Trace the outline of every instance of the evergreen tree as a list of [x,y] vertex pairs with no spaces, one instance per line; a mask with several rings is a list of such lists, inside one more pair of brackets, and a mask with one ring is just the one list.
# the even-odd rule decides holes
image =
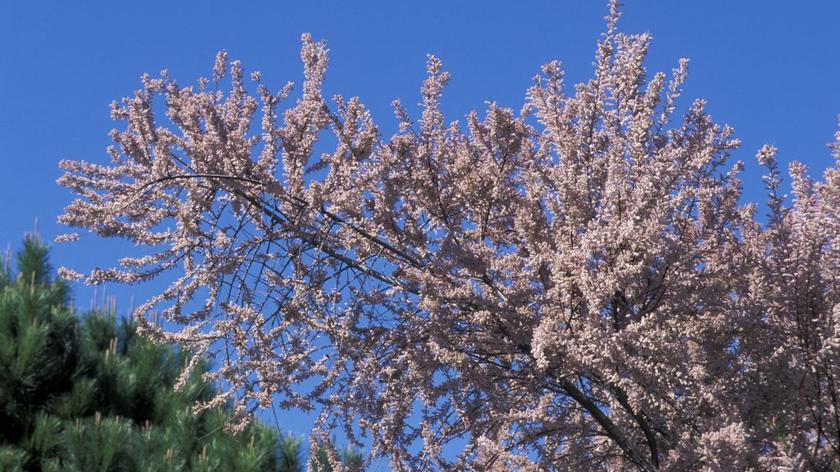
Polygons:
[[7,471],[154,471],[177,470],[216,471],[302,471],[300,440],[281,436],[264,425],[254,424],[236,436],[223,428],[232,413],[222,407],[195,415],[192,410],[193,402],[213,398],[213,387],[200,378],[207,366],[199,367],[181,391],[172,389],[188,355],[168,346],[156,345],[138,336],[132,322],[117,322],[114,312],[95,312],[78,319],[69,305],[69,288],[62,280],[52,280],[47,247],[31,235],[18,255],[15,273],[9,258],[0,271],[0,453],[0,470]]
[[[363,470],[363,456],[360,451],[351,447],[347,447],[338,451],[336,455],[338,459],[349,472],[359,472]],[[321,447],[317,452],[310,466],[311,472],[334,472],[334,469],[330,463],[329,454],[326,447]]]

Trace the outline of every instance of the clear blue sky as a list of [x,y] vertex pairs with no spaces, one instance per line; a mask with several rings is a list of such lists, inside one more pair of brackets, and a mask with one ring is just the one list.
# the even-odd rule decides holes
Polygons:
[[[332,52],[327,92],[361,96],[387,134],[395,128],[389,101],[398,97],[406,104],[416,104],[427,52],[438,54],[454,77],[443,101],[452,120],[490,100],[519,109],[532,76],[549,60],[562,59],[571,83],[588,79],[596,41],[603,28],[606,1],[336,1],[284,2],[90,1],[84,2],[0,0],[0,206],[2,213],[0,243],[16,245],[39,217],[41,232],[47,240],[64,231],[54,222],[71,195],[55,184],[60,158],[106,162],[107,133],[113,126],[107,108],[111,101],[132,93],[142,72],[155,74],[165,67],[183,85],[210,74],[215,52],[225,48],[249,70],[261,70],[266,83],[277,89],[289,80],[300,82],[299,39],[302,31],[327,41]],[[685,98],[704,97],[715,120],[732,125],[745,145],[734,156],[746,162],[745,184],[747,200],[763,199],[754,153],[764,142],[778,146],[781,161],[803,160],[817,177],[832,161],[826,146],[832,139],[840,107],[840,1],[785,2],[708,0],[700,2],[663,2],[626,0],[620,28],[626,32],[650,32],[655,36],[647,69],[670,71],[680,56],[692,59]],[[79,244],[55,248],[54,263],[84,268],[111,263],[122,246],[89,239]],[[131,293],[140,298],[149,292],[141,287],[115,290],[124,308]],[[89,306],[91,290],[76,287],[79,306]],[[284,428],[304,432],[309,425],[285,421]]]

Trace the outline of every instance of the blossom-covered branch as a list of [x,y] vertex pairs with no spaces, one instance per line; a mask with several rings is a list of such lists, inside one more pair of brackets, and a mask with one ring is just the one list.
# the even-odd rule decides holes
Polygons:
[[[102,236],[126,239],[145,249],[84,277],[88,283],[139,283],[162,276],[172,284],[138,308],[136,315],[147,336],[219,357],[212,376],[229,387],[201,409],[235,398],[240,424],[257,405],[318,409],[321,437],[341,426],[352,441],[370,437],[373,457],[388,456],[395,470],[451,469],[508,470],[829,470],[840,452],[838,360],[840,321],[838,299],[840,175],[833,167],[820,184],[810,181],[802,165],[793,164],[794,204],[786,208],[773,148],[761,149],[758,159],[770,168],[770,224],[757,224],[754,205],[741,206],[740,163],[726,164],[738,142],[729,127],[716,124],[697,99],[676,116],[688,62],[682,59],[673,73],[648,76],[643,64],[651,36],[618,33],[618,7],[613,1],[606,32],[598,43],[593,78],[568,89],[559,62],[544,65],[519,112],[490,103],[483,116],[471,112],[463,122],[446,122],[439,104],[449,77],[436,57],[429,56],[419,122],[395,101],[399,132],[385,139],[358,98],[322,97],[328,49],[304,34],[301,52],[305,78],[299,98],[280,113],[294,91],[290,84],[272,93],[256,72],[247,81],[241,65],[219,54],[212,78],[184,88],[164,72],[159,78],[143,77],[143,89],[113,106],[112,115],[126,126],[112,133],[111,164],[64,161],[60,183],[78,194],[59,220]],[[466,444],[457,458],[441,452],[455,440]],[[172,331],[152,321],[158,315],[183,329]]]

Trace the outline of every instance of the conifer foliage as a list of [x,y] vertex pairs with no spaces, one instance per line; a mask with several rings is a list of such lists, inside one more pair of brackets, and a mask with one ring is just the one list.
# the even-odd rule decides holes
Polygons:
[[284,438],[265,426],[254,424],[238,435],[223,428],[230,420],[230,412],[222,406],[194,415],[193,403],[215,396],[212,387],[201,379],[202,368],[197,369],[179,392],[173,389],[187,356],[167,346],[155,345],[137,335],[132,322],[117,323],[113,311],[98,311],[79,319],[70,307],[67,283],[51,279],[47,248],[34,237],[28,237],[17,257],[16,272],[8,260],[0,275],[0,471],[60,470],[65,471],[272,471],[295,472],[303,469],[300,439]]

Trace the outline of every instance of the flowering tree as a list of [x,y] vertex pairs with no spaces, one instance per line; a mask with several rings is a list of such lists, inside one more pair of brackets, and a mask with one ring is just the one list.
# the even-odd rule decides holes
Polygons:
[[[318,408],[320,434],[342,426],[352,441],[370,437],[373,457],[387,456],[395,470],[459,467],[480,470],[741,470],[750,469],[831,470],[840,452],[840,311],[838,307],[840,172],[831,168],[822,183],[810,182],[802,165],[793,165],[794,205],[785,207],[773,148],[761,149],[758,159],[769,167],[770,223],[756,224],[754,205],[740,206],[739,163],[727,166],[728,153],[739,144],[730,128],[713,123],[700,99],[674,117],[688,62],[682,59],[670,78],[660,72],[647,79],[643,63],[651,37],[618,33],[615,1],[597,50],[593,78],[567,92],[559,62],[544,65],[519,113],[490,104],[483,117],[471,112],[462,123],[447,123],[438,105],[449,77],[436,57],[430,55],[422,91],[423,114],[415,124],[398,101],[394,104],[400,131],[386,140],[358,98],[322,97],[328,49],[304,34],[301,53],[305,77],[300,98],[278,116],[292,85],[273,94],[253,72],[251,95],[241,66],[219,53],[212,80],[200,79],[197,87],[181,87],[165,73],[158,78],[143,77],[143,88],[111,109],[126,127],[112,133],[111,165],[64,161],[61,183],[79,194],[59,220],[102,236],[124,238],[147,250],[84,276],[88,283],[137,283],[164,276],[172,283],[136,311],[146,335],[220,357],[213,377],[229,387],[201,409],[234,399],[241,423],[258,406]],[[441,451],[453,441],[464,448],[456,458]],[[321,154],[315,146],[327,134],[335,145]],[[66,277],[84,277],[65,268]]]

